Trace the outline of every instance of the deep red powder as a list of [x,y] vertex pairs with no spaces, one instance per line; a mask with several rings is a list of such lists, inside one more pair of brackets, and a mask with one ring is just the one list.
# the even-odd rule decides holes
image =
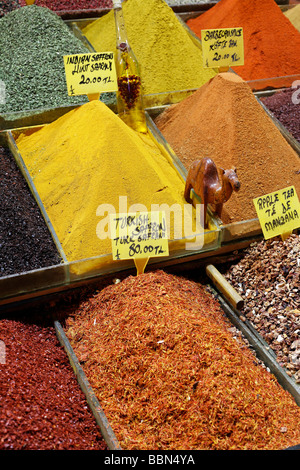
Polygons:
[[[105,9],[112,8],[113,4],[112,0],[36,0],[34,5],[47,7],[53,11],[84,10],[101,9]],[[21,7],[26,5],[26,0],[20,0]]]

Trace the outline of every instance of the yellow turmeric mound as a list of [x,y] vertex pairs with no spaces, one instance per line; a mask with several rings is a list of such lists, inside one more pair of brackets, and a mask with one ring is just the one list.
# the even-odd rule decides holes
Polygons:
[[[148,211],[154,210],[153,205],[167,204],[170,208],[174,203],[183,209],[185,202],[183,195],[184,189],[184,181],[150,134],[140,134],[129,127],[101,101],[91,101],[67,114],[30,135],[22,134],[17,140],[18,148],[31,176],[67,258],[70,262],[112,253],[111,240],[99,236],[99,230],[103,228],[108,218],[105,208],[109,203],[119,214],[120,201],[119,196],[126,198],[127,206],[123,212],[127,212],[133,204],[143,204]],[[170,225],[170,240],[177,238],[173,225]],[[195,214],[191,211],[190,218],[194,218]]]
[[[188,31],[164,0],[127,0],[123,5],[124,17],[128,39],[139,63],[140,67],[142,82],[145,94],[165,92],[197,88],[205,83],[217,73],[213,70],[204,68],[201,48],[197,46]],[[86,26],[82,31],[97,51],[116,51],[116,38],[114,14],[113,10]]]

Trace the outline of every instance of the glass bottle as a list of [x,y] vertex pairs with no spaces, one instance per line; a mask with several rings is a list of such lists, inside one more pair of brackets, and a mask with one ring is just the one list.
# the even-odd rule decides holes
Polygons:
[[117,52],[116,61],[116,70],[118,83],[117,100],[117,107],[120,118],[129,126],[139,132],[147,133],[146,119],[143,105],[141,79],[139,69],[138,62],[128,42],[122,8],[122,1],[118,0],[114,0],[114,12],[116,31]]

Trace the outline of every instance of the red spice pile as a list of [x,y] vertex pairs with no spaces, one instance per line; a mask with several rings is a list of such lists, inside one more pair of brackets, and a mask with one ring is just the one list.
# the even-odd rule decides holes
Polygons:
[[243,27],[244,39],[244,51],[245,61],[244,65],[232,68],[245,80],[251,80],[299,74],[300,68],[300,34],[282,12],[274,0],[220,0],[216,5],[196,18],[187,21],[188,26],[201,38],[201,29],[209,29]]
[[206,449],[282,449],[300,442],[299,418],[300,410],[289,393],[281,388],[273,375],[260,365],[253,354],[241,338],[232,336],[232,326],[225,317],[217,301],[200,284],[158,271],[129,277],[117,284],[106,287],[101,292],[82,302],[66,322],[66,333],[123,449],[177,450]]
[[78,384],[68,359],[56,336],[54,329],[27,324],[20,321],[8,320],[0,320],[1,359],[0,364],[0,449],[5,450],[106,450],[107,446],[86,401],[85,397]]

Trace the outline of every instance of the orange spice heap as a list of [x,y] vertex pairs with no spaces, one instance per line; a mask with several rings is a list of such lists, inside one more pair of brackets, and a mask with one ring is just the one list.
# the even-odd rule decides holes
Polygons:
[[243,27],[244,37],[244,50],[245,62],[244,66],[232,67],[245,81],[299,74],[300,68],[300,34],[282,12],[274,0],[220,0],[216,5],[204,13],[186,22],[198,37],[201,37],[201,29],[210,29]]
[[108,286],[93,297],[81,302],[75,312],[66,320],[66,333],[123,449],[177,450],[184,449],[281,449],[300,443],[300,410],[289,393],[283,390],[273,375],[260,365],[242,339],[234,338],[231,330],[232,326],[225,317],[217,301],[200,284],[160,271],[129,277],[117,284]]
[[205,157],[210,157],[219,168],[227,169],[236,167],[238,179],[242,185],[238,193],[234,192],[230,198],[224,205],[221,218],[224,224],[257,218],[253,202],[254,198],[294,185],[298,196],[300,192],[300,160],[297,154],[287,142],[271,119],[256,99],[247,83],[234,73],[220,73],[186,99],[168,108],[156,118],[155,123],[176,154],[188,170],[193,161]]

